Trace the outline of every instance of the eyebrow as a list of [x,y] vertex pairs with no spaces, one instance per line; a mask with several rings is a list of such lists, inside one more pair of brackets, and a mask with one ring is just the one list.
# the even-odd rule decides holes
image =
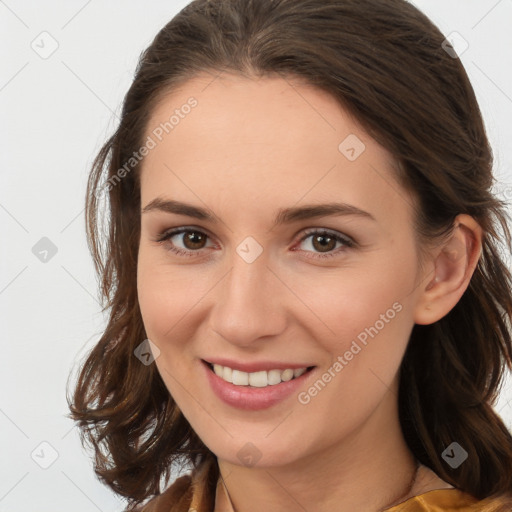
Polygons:
[[[278,210],[274,220],[274,227],[285,224],[307,219],[328,216],[355,216],[365,218],[376,221],[373,215],[352,205],[344,203],[328,203],[324,204],[314,204],[295,207],[282,208]],[[207,209],[182,202],[173,200],[168,200],[158,197],[149,202],[142,210],[142,214],[152,211],[161,211],[167,213],[183,215],[214,223],[218,223],[220,219],[214,214]]]

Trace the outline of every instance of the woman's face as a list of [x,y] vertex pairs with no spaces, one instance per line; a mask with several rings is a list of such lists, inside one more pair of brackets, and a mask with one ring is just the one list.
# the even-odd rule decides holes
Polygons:
[[[215,78],[204,73],[160,101],[148,125],[145,139],[148,150],[141,169],[141,233],[138,266],[138,294],[147,337],[158,347],[156,365],[171,395],[200,438],[219,458],[236,464],[283,465],[341,445],[363,429],[380,442],[390,425],[397,425],[397,374],[415,319],[419,295],[427,283],[420,271],[413,227],[412,197],[395,181],[392,158],[328,94],[306,85],[279,78],[252,80],[225,74]],[[205,362],[218,363],[216,375]]]

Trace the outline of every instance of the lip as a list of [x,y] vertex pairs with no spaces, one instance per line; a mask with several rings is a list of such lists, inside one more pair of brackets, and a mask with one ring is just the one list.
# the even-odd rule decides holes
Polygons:
[[214,358],[210,359],[203,359],[204,362],[212,364],[217,364],[237,370],[249,373],[260,371],[281,370],[290,369],[309,368],[315,366],[315,365],[307,363],[286,363],[274,361],[266,361],[238,362],[233,360],[222,358]]
[[[275,385],[271,385],[264,388],[259,388],[247,386],[238,386],[225,381],[214,373],[206,361],[202,360],[201,362],[212,390],[217,397],[225,403],[235,408],[254,411],[269,408],[296,393],[305,383],[315,371],[314,367],[300,376],[289,381]],[[305,366],[295,365],[295,368],[300,368]],[[279,369],[274,366],[269,369]],[[291,368],[289,366],[282,369]],[[224,366],[230,366],[228,363]]]

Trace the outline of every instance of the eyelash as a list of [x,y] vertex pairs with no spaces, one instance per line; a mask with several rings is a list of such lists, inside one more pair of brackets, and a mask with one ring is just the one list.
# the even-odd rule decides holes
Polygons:
[[[309,258],[318,259],[324,259],[336,256],[348,249],[356,247],[356,243],[348,237],[326,229],[311,228],[305,232],[303,237],[298,242],[299,245],[312,235],[326,235],[334,239],[338,242],[342,243],[345,247],[338,248],[326,253],[314,253],[316,256],[308,256]],[[170,241],[171,238],[177,235],[190,232],[199,233],[209,238],[211,238],[201,230],[189,227],[183,227],[163,232],[154,240],[159,243],[164,243]],[[180,256],[193,257],[202,250],[185,250],[172,245],[168,250]],[[311,251],[303,251],[310,253]]]

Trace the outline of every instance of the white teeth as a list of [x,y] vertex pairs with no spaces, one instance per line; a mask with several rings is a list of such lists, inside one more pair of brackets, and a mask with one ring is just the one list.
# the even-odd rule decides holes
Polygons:
[[271,370],[267,372],[267,381],[269,385],[275,385],[280,383],[281,381],[281,371],[279,370]]
[[255,387],[266,387],[268,384],[267,372],[265,371],[261,371],[257,372],[249,373],[248,376],[249,385]]
[[281,375],[281,380],[284,381],[288,381],[292,379],[294,374],[293,369],[287,369],[283,371]]
[[228,367],[224,367],[222,377],[224,380],[230,383],[232,383],[232,375],[233,371],[232,369]]
[[244,385],[244,386],[249,384],[249,375],[248,373],[236,370],[232,370],[232,383],[236,385]]
[[299,368],[294,370],[293,374],[295,378],[300,376],[305,373],[306,369],[307,368]]
[[289,369],[281,370],[259,371],[250,373],[237,370],[228,367],[224,367],[218,364],[214,364],[213,367],[215,374],[227,382],[240,386],[265,387],[269,385],[276,385],[282,382],[287,382],[304,374],[308,368]]

